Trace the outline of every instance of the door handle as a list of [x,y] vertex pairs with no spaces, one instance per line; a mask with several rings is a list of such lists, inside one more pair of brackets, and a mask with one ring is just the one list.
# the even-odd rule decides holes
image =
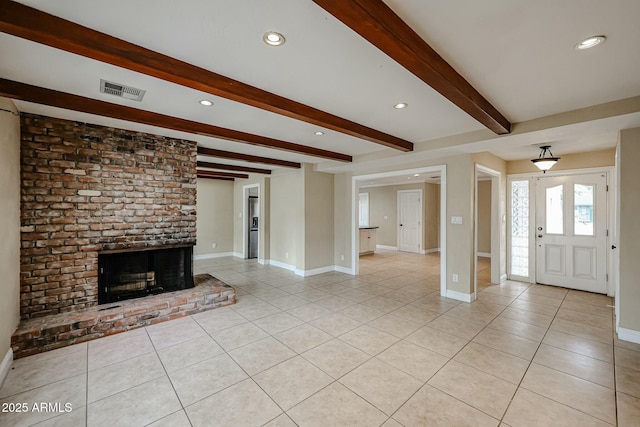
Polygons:
[[613,246],[612,244],[611,249],[616,249],[617,248],[614,244]]
[[543,236],[543,234],[538,234],[537,236],[538,238],[542,238]]
[[400,227],[404,226],[402,225],[404,224],[400,224]]

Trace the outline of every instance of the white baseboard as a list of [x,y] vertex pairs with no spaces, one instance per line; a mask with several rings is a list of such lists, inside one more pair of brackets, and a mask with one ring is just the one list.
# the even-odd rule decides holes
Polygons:
[[335,271],[338,272],[351,275],[355,275],[353,268],[338,266],[337,265],[333,267]]
[[208,254],[194,255],[193,259],[196,260],[210,259],[217,258],[234,256],[235,254],[232,252],[222,252],[220,253],[212,253]]
[[335,271],[335,267],[336,266],[332,265],[331,266],[327,266],[309,270],[303,270],[295,269],[295,274],[299,276],[306,277]]
[[449,298],[468,303],[472,302],[474,298],[474,294],[473,293],[469,294],[459,292],[451,290],[447,290],[447,292],[446,297]]
[[2,387],[3,383],[7,376],[11,368],[13,360],[13,352],[11,348],[9,348],[3,359],[0,363],[0,387]]
[[500,283],[504,283],[508,278],[507,274],[504,274],[500,276]]
[[268,264],[276,267],[285,269],[291,271],[296,271],[296,267],[294,265],[290,265],[279,261],[270,259],[269,261],[268,259]]
[[269,265],[270,261],[271,260],[265,259],[258,259],[258,264],[263,265]]
[[640,331],[618,327],[618,337],[620,340],[627,341],[635,343],[640,344]]
[[242,253],[234,252],[231,254],[235,257],[240,258],[244,258],[244,254]]
[[387,250],[397,251],[398,249],[398,248],[394,246],[380,245],[376,245],[376,249],[380,249]]
[[434,248],[430,249],[423,250],[424,254],[436,253],[440,252],[440,248]]
[[491,253],[481,252],[477,252],[477,255],[478,257],[491,258]]

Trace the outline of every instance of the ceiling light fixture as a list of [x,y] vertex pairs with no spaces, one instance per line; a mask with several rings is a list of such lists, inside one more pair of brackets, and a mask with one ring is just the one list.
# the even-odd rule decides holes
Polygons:
[[583,50],[591,48],[603,43],[606,39],[607,38],[603,35],[599,35],[595,36],[592,36],[585,39],[575,45],[575,49],[578,50]]
[[418,177],[421,175],[418,174],[414,174],[414,177]]
[[316,131],[314,134],[317,136],[321,136],[324,135],[324,132],[320,131]]
[[213,104],[213,102],[208,100],[200,100],[199,103],[204,106],[212,106]]
[[408,107],[408,103],[397,103],[399,104],[395,104],[394,107],[396,109],[403,109]]
[[537,167],[545,173],[555,165],[560,158],[558,157],[554,157],[551,151],[551,146],[540,146],[541,151],[539,157],[536,159],[532,159],[531,162]]
[[280,46],[285,43],[286,39],[283,35],[277,32],[271,31],[267,32],[263,35],[263,41],[267,44],[271,46]]

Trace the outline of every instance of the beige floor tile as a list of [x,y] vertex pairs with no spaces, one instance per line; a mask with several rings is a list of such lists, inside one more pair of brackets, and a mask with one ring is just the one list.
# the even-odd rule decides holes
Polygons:
[[[141,384],[135,387],[90,404],[87,411],[87,425],[93,427],[103,426],[107,427],[131,425],[147,425],[181,409],[180,403],[169,381],[165,376],[155,380]],[[144,404],[140,404],[140,396],[145,396]]]
[[422,325],[402,318],[393,314],[389,314],[378,318],[368,323],[368,325],[375,328],[400,338],[403,338],[420,328]]
[[368,300],[362,303],[363,305],[371,307],[383,312],[387,313],[397,309],[407,304],[390,298],[387,294]]
[[552,323],[549,329],[565,333],[574,335],[608,344],[613,344],[613,330],[610,328],[603,328],[595,327],[572,321],[561,319],[556,317]]
[[385,414],[339,383],[334,383],[320,391],[288,411],[288,415],[301,427],[319,427],[334,426],[367,427],[381,425],[388,418]]
[[274,288],[269,289],[261,289],[252,292],[252,295],[256,296],[261,299],[267,302],[282,298],[289,295],[288,293],[281,290]]
[[330,297],[315,301],[315,305],[316,304],[323,307],[331,311],[335,312],[339,311],[356,304],[356,303],[348,299],[337,296],[330,296]]
[[548,285],[534,284],[527,288],[525,292],[532,294],[553,298],[560,300],[564,298],[568,291],[566,288],[564,288]]
[[311,288],[307,288],[299,292],[294,295],[306,300],[308,302],[312,302],[326,298],[333,295],[320,289]]
[[429,327],[454,335],[467,339],[471,339],[481,331],[486,326],[482,324],[471,322],[445,314],[428,323]]
[[455,356],[454,360],[460,362],[514,384],[518,385],[523,377],[529,365],[529,361],[477,343],[471,342],[466,346]]
[[616,366],[619,366],[624,368],[636,370],[640,370],[640,352],[632,350],[627,349],[622,347],[615,347],[614,354],[615,352],[615,362]]
[[516,296],[511,297],[511,296],[500,295],[483,291],[478,294],[477,301],[484,301],[504,306],[511,304],[515,300]]
[[379,354],[376,358],[421,380],[426,381],[430,378],[445,364],[449,361],[449,358],[422,347],[403,340],[395,344],[383,352]]
[[577,410],[522,388],[519,388],[504,417],[504,421],[509,425],[515,427],[561,427],[572,426],[595,427],[606,427],[611,425]]
[[400,423],[396,421],[393,418],[389,418],[382,426],[383,427],[403,427]]
[[452,357],[459,351],[469,342],[467,339],[456,336],[425,326],[405,338],[405,340],[412,343],[428,349],[447,357]]
[[531,360],[540,344],[536,341],[503,332],[490,328],[486,328],[476,336],[472,341],[510,354],[527,360]]
[[226,350],[230,351],[234,349],[251,343],[267,337],[268,334],[252,323],[245,323],[222,330],[213,332],[210,334],[216,341],[220,345]]
[[530,287],[518,297],[517,300],[522,301],[522,300],[527,301],[538,304],[545,305],[556,308],[556,309],[562,304],[562,299],[556,297],[546,296],[531,292]]
[[371,358],[371,356],[361,351],[338,339],[333,339],[302,354],[302,356],[331,376],[336,379],[346,374]]
[[420,426],[449,427],[453,426],[468,427],[498,427],[499,421],[480,411],[431,386],[427,384],[414,395],[392,417],[405,426]]
[[[37,427],[67,427],[71,426],[75,427],[86,426],[86,408],[82,407],[67,413],[60,415],[37,424]],[[0,424],[5,425],[2,422],[2,417],[0,414]],[[19,421],[24,422],[25,420],[24,418]],[[12,424],[7,424],[8,427]]]
[[105,366],[156,351],[148,335],[146,334],[137,334],[110,344],[102,346],[91,346],[88,351],[88,369],[91,370],[101,368]]
[[640,370],[630,369],[619,366],[615,366],[616,384],[616,390],[618,391],[637,398],[640,398]]
[[172,372],[224,353],[224,350],[209,336],[195,339],[166,348],[160,349],[157,352],[163,365],[167,372]]
[[255,320],[253,323],[268,333],[272,335],[292,328],[301,325],[303,322],[299,319],[286,313],[281,312]]
[[509,383],[496,377],[455,361],[451,361],[429,380],[428,384],[498,419],[503,416],[512,397],[516,390],[517,385]]
[[385,350],[399,340],[398,338],[374,328],[364,325],[340,336],[339,338],[349,344],[371,355],[375,355]]
[[306,322],[310,322],[317,319],[332,313],[332,311],[314,303],[310,303],[305,305],[294,308],[287,311],[290,314]]
[[229,354],[236,362],[244,370],[251,376],[263,371],[297,355],[293,351],[272,337],[266,338],[231,351]]
[[521,386],[526,389],[588,414],[594,417],[611,424],[615,424],[615,394],[613,390],[556,370],[532,363],[524,378]]
[[352,319],[337,313],[334,313],[310,322],[309,324],[322,330],[336,337],[357,328],[363,324]]
[[146,328],[153,344],[156,349],[165,348],[179,343],[206,336],[206,333],[199,324],[189,317],[185,317],[184,319],[179,319],[176,324],[172,324],[172,322],[167,322],[149,327]]
[[236,312],[247,319],[251,321],[281,312],[279,308],[265,302],[259,302],[259,303],[237,308],[235,305],[233,308]]
[[332,339],[333,337],[325,332],[309,324],[304,324],[299,326],[275,335],[274,337],[297,353],[302,353]]
[[553,316],[549,316],[529,311],[519,309],[511,307],[507,307],[499,316],[498,318],[507,318],[523,322],[532,324],[544,328],[548,328],[553,320]]
[[145,355],[130,359],[88,372],[88,399],[89,403],[96,401],[160,377],[166,376],[165,371],[156,353],[150,353]]
[[590,357],[598,359],[609,363],[613,363],[613,346],[585,338],[552,330],[549,330],[542,342],[549,345],[567,350]]
[[424,325],[436,318],[441,314],[436,311],[431,311],[426,308],[422,306],[418,306],[411,304],[409,304],[389,313],[421,325]]
[[483,325],[487,325],[496,317],[498,313],[489,312],[482,309],[482,307],[480,306],[468,304],[464,304],[455,307],[447,312],[447,316],[455,317],[466,321],[475,323]]
[[285,410],[289,409],[320,390],[325,387],[333,381],[331,377],[303,358],[299,356],[288,360],[253,377],[262,389],[265,390],[278,405]]
[[513,303],[511,303],[510,307],[518,309],[532,312],[549,316],[554,316],[558,310],[558,306],[553,306],[531,302],[531,301],[517,298]]
[[[58,413],[43,412],[33,411],[33,405],[42,402],[61,402],[64,407],[65,402],[71,404],[72,412],[85,412],[86,398],[86,373],[78,376],[52,383],[20,393],[4,399],[0,400],[0,425],[5,426],[29,426],[48,419],[54,418]],[[4,403],[26,403],[28,408],[26,412],[3,412],[8,408],[4,408]]]
[[543,339],[547,329],[546,327],[540,327],[526,322],[522,322],[517,320],[504,318],[505,317],[498,317],[491,322],[487,327],[511,334],[515,335],[539,342]]
[[339,311],[339,313],[352,319],[362,323],[366,323],[382,316],[385,315],[385,311],[381,311],[369,306],[362,304],[356,304]]
[[288,295],[281,298],[269,301],[269,303],[278,308],[282,310],[288,310],[308,303],[309,302],[297,296],[293,295]]
[[542,344],[536,354],[533,361],[538,364],[560,371],[597,384],[613,389],[614,387],[614,366],[609,363],[544,344]]
[[339,380],[342,384],[384,412],[388,415],[392,414],[414,394],[423,384],[423,382],[385,363],[374,358],[361,365],[343,377]]
[[596,306],[588,304],[585,304],[569,300],[562,303],[561,309],[566,309],[589,314],[596,315],[607,318],[612,319],[614,310],[613,307],[603,306]]
[[248,322],[247,319],[236,313],[236,312],[229,308],[229,309],[222,310],[218,314],[218,309],[205,312],[194,315],[194,319],[198,322],[205,331],[210,334],[214,334],[219,331]]
[[257,386],[253,380],[248,379],[221,391],[186,408],[186,410],[193,427],[228,426],[240,427],[245,426],[250,427],[259,426],[282,414],[281,409],[270,399],[268,395]]
[[191,424],[184,410],[179,410],[149,425],[149,427],[191,427]]
[[613,299],[605,295],[593,293],[570,290],[565,298],[565,301],[576,302],[584,304],[591,305],[598,307],[605,307],[608,305],[613,305]]
[[297,427],[297,426],[291,419],[287,414],[282,414],[264,425],[263,427]]
[[634,427],[640,425],[640,399],[635,397],[630,396],[623,393],[617,393],[617,403],[618,425],[621,427]]
[[183,406],[188,406],[223,389],[239,382],[247,378],[247,375],[228,355],[224,354],[177,371],[169,373],[169,377]]
[[563,306],[559,310],[555,318],[572,321],[593,327],[611,329],[613,326],[613,317],[611,316],[605,317],[594,314],[571,310]]
[[618,347],[639,352],[640,352],[640,343],[636,343],[628,341],[620,340],[617,336],[617,334],[614,334],[614,345],[617,349]]

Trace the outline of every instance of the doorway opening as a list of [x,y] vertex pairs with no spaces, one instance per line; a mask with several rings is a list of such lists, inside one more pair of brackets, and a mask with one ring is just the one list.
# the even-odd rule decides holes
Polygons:
[[243,257],[246,259],[255,259],[260,258],[260,230],[262,226],[260,216],[260,184],[250,184],[243,187]]

